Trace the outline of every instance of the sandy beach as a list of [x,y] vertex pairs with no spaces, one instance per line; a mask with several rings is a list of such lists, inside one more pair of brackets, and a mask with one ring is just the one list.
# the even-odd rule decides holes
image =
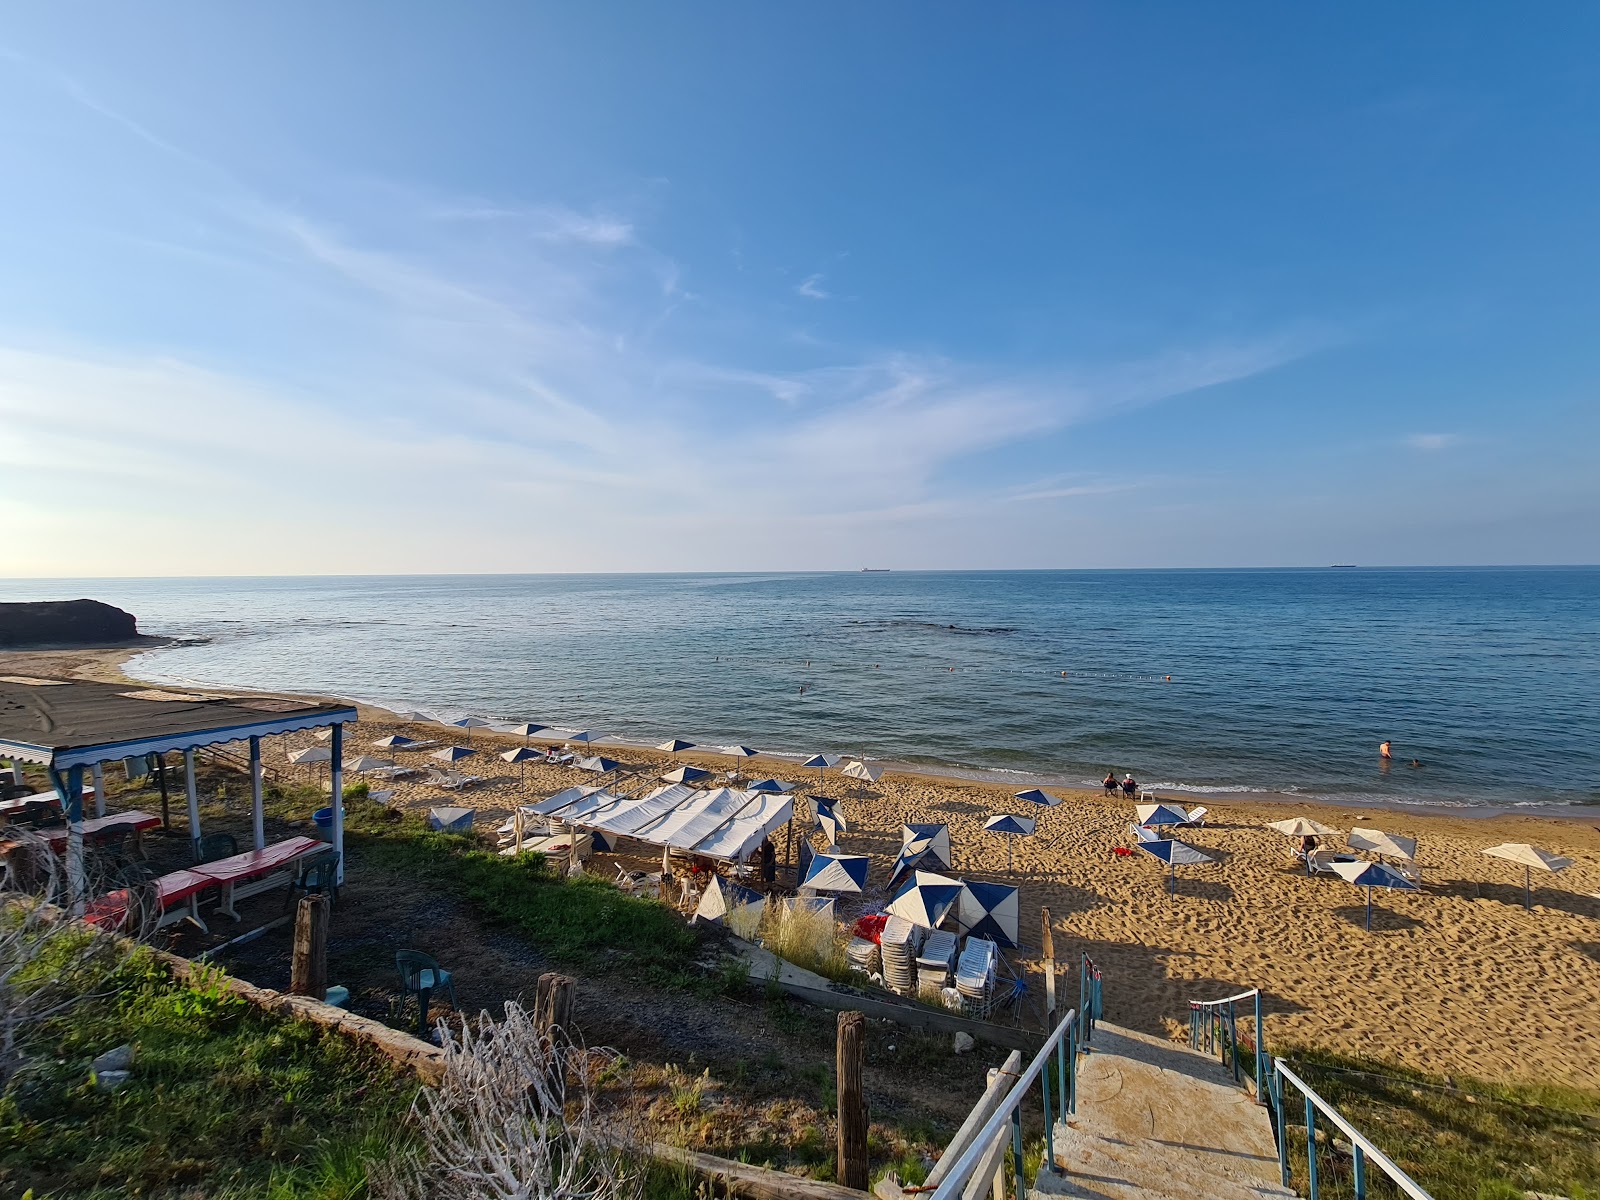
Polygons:
[[[1215,865],[1180,869],[1176,896],[1168,898],[1164,868],[1148,856],[1118,857],[1133,806],[1095,793],[1064,792],[1061,806],[1042,808],[1014,800],[1004,787],[892,772],[858,796],[855,784],[829,772],[824,791],[842,799],[850,826],[840,846],[873,857],[868,893],[854,900],[867,909],[886,901],[885,884],[904,821],[940,821],[949,824],[957,874],[1020,885],[1022,950],[1011,954],[1012,963],[1031,972],[1036,997],[1041,908],[1051,911],[1058,962],[1071,964],[1085,951],[1104,969],[1107,1018],[1149,1032],[1181,1034],[1189,1000],[1215,998],[1257,985],[1266,992],[1268,1045],[1306,1044],[1390,1059],[1435,1072],[1594,1086],[1600,1083],[1600,831],[1595,822],[1502,814],[1488,817],[1271,803],[1212,802],[1207,826],[1184,837],[1219,860]],[[1419,893],[1376,893],[1372,931],[1363,928],[1365,893],[1331,876],[1310,877],[1289,858],[1289,841],[1264,825],[1292,814],[1309,816],[1340,829],[1373,828],[1417,838],[1425,888]],[[529,765],[525,775],[492,755],[522,740],[477,729],[471,743],[483,751],[460,766],[486,780],[458,796],[420,782],[394,783],[394,804],[410,811],[447,803],[473,806],[479,830],[490,830],[517,805],[596,778],[568,767]],[[129,650],[4,655],[5,670],[112,678]],[[1523,910],[1521,871],[1480,851],[1506,841],[1530,843],[1576,860],[1571,870],[1534,879],[1534,908]],[[368,744],[390,732],[460,743],[465,731],[430,725],[402,725],[375,709],[346,731],[347,755],[379,752]],[[691,752],[675,756],[607,746],[608,755],[657,773],[684,762],[727,771],[730,759]],[[987,816],[1010,810],[1039,818],[1035,836],[1015,840],[1013,869],[1007,870],[1007,840],[982,831]],[[758,758],[742,764],[750,778],[771,774],[813,791],[818,776],[783,760]],[[268,740],[267,765],[286,778],[310,779],[307,769],[287,766],[286,753],[312,743],[308,734]],[[427,763],[426,752],[398,755],[401,763]],[[601,854],[590,868],[608,876],[612,870]],[[1075,973],[1068,976],[1068,1003],[1076,1001]]]

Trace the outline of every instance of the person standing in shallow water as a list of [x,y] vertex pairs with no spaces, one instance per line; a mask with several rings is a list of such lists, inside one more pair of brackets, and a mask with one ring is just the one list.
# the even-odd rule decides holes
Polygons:
[[1380,745],[1378,750],[1380,758],[1387,762],[1392,758],[1391,747],[1391,742],[1385,739]]

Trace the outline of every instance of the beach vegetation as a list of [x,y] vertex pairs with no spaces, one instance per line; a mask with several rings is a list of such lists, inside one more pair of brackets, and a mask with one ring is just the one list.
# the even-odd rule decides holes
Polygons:
[[[1549,1084],[1498,1084],[1475,1079],[1430,1075],[1387,1062],[1301,1047],[1283,1055],[1299,1075],[1438,1200],[1496,1200],[1534,1192],[1583,1200],[1600,1200],[1600,1092]],[[1327,1140],[1328,1129],[1319,1129],[1318,1152],[1319,1191],[1329,1197],[1353,1196],[1350,1154],[1340,1135]],[[1304,1189],[1307,1178],[1304,1123],[1291,1127],[1291,1163],[1297,1185]],[[1370,1195],[1390,1195],[1383,1182],[1371,1183],[1380,1173],[1369,1167]]]

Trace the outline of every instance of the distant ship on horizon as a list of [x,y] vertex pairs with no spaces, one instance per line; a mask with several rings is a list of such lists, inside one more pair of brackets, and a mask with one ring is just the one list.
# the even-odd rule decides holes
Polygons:
[[892,570],[889,568],[875,568],[863,567],[861,569],[862,573],[887,573]]
[[1332,564],[1331,569],[1356,569],[1356,564]]

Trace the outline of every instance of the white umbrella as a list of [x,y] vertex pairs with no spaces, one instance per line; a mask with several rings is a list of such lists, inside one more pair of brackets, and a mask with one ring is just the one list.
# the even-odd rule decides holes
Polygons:
[[314,731],[314,738],[319,741],[327,741],[331,738],[332,732],[331,728]]
[[1418,890],[1414,882],[1385,864],[1355,861],[1351,862],[1337,862],[1330,864],[1333,871],[1348,882],[1367,889],[1365,927],[1370,931],[1371,921],[1372,888],[1383,887],[1398,890]]
[[580,759],[576,765],[578,769],[600,774],[607,774],[617,770],[622,764],[618,761],[599,755]]
[[406,723],[433,723],[436,719],[429,714],[415,710],[393,710],[400,721]]
[[468,744],[470,744],[473,729],[478,728],[488,727],[492,722],[473,716],[468,716],[449,722],[453,726],[467,730]]
[[1525,866],[1525,907],[1531,912],[1531,870],[1535,868],[1555,874],[1572,866],[1573,859],[1557,856],[1527,844],[1506,843],[1483,850],[1484,855],[1505,859]]
[[365,755],[361,755],[353,759],[346,759],[343,764],[343,770],[350,773],[362,773],[389,768],[395,765],[393,761]]
[[292,752],[287,755],[288,761],[293,764],[304,765],[331,762],[332,758],[332,751],[326,746],[316,746]]
[[526,746],[503,752],[498,756],[504,761],[518,765],[522,783],[525,785],[526,779],[526,762],[535,759],[542,759],[544,755]]
[[883,768],[870,766],[859,760],[849,763],[841,769],[841,775],[858,781],[857,792],[858,798],[862,793],[867,782],[876,783],[884,773]]
[[447,763],[453,763],[470,756],[476,755],[477,751],[467,747],[451,745],[433,753],[428,757]]
[[1341,831],[1308,818],[1298,817],[1270,823],[1267,827],[1290,837],[1299,837],[1314,836],[1318,837],[1338,836]]
[[695,748],[695,743],[676,737],[655,746],[657,750],[669,753],[676,753]]
[[1347,836],[1347,844],[1351,849],[1364,850],[1382,857],[1404,861],[1414,861],[1417,844],[1416,839],[1390,834],[1374,829],[1355,829]]
[[823,785],[823,772],[836,766],[843,760],[841,755],[819,753],[811,756],[802,762],[801,766],[807,768],[816,768],[819,772],[819,791]]
[[1041,789],[1035,788],[1013,794],[1015,798],[1046,806],[1053,806],[1061,803],[1061,799]]

